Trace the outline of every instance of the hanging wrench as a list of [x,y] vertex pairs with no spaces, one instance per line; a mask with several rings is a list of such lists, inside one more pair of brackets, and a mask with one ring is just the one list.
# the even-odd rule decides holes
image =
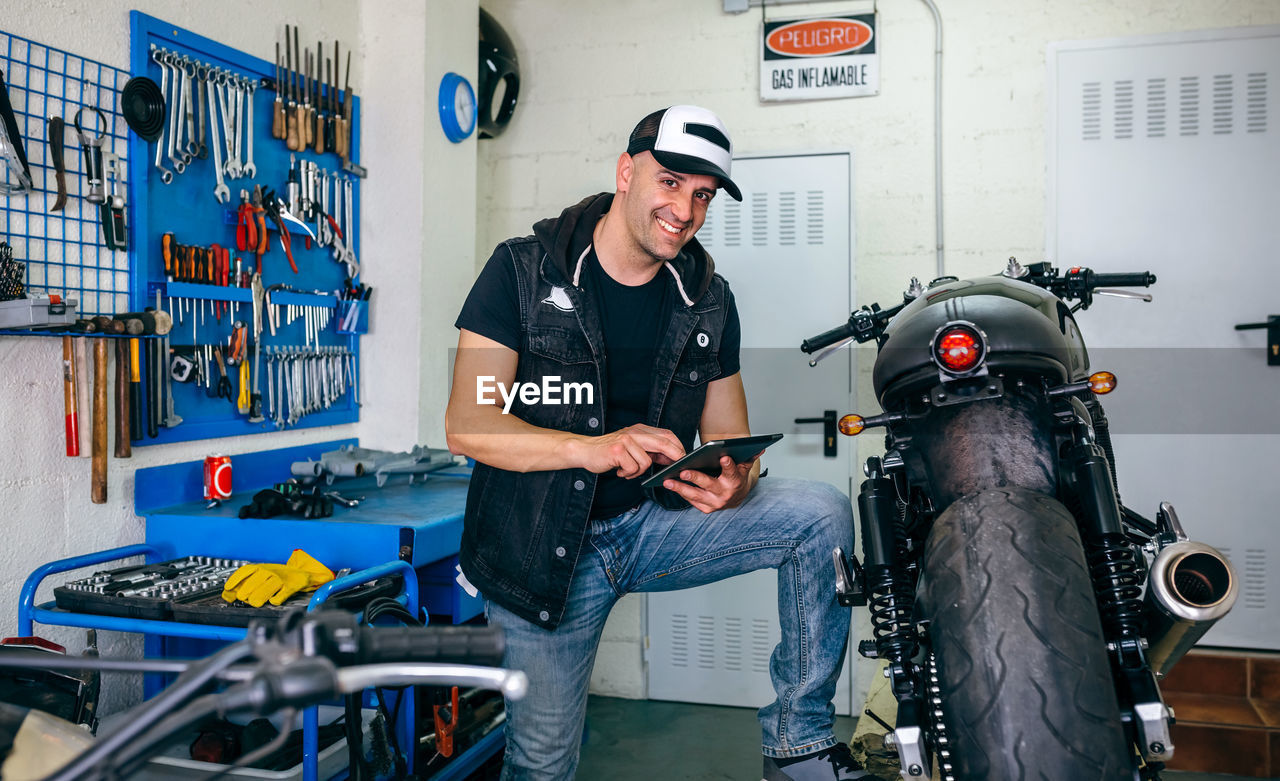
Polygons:
[[244,175],[252,179],[256,177],[257,170],[254,161],[254,137],[255,133],[254,118],[254,93],[258,87],[255,81],[248,81],[246,134],[247,142],[246,160],[243,167]]
[[198,110],[197,134],[197,148],[196,157],[200,159],[208,159],[208,147],[205,141],[206,135],[206,111],[204,99],[208,74],[213,67],[203,64],[199,64],[196,69],[196,106]]
[[[162,165],[162,158],[164,146],[164,131],[168,128],[161,128],[161,137],[156,139],[156,149],[155,168],[160,172],[162,184],[171,184],[174,175],[172,171]],[[163,100],[167,99],[168,77],[169,73],[168,68],[162,63],[163,51],[152,44],[151,56],[160,68],[162,75],[162,84],[161,91]]]
[[189,57],[183,56],[183,67],[184,109],[187,139],[183,148],[187,154],[184,156],[184,160],[189,164],[199,150],[196,140],[192,86],[192,82],[196,74],[196,62]]
[[172,94],[168,104],[169,112],[167,155],[176,174],[185,173],[186,163],[177,156],[176,137],[179,128],[178,115],[181,110],[181,92],[179,84],[180,70],[175,64],[172,53],[164,52],[162,56],[161,66],[165,69],[166,74],[172,72],[171,86]]
[[237,178],[239,174],[238,164],[234,165],[234,138],[235,128],[233,115],[234,105],[230,95],[230,82],[235,76],[224,71],[220,74],[217,90],[217,103],[221,111],[222,119],[221,124],[223,132],[223,145],[226,155],[226,161],[218,167],[231,178]]
[[243,144],[243,135],[242,126],[244,118],[244,99],[246,91],[246,80],[242,78],[236,78],[234,83],[235,107],[233,118],[233,142],[235,170],[237,179],[243,173],[243,160],[242,156]]
[[353,193],[353,184],[350,178],[344,180],[344,202],[345,218],[343,224],[344,234],[346,238],[343,262],[347,264],[349,270],[347,275],[354,278],[359,272],[360,268],[354,248]]
[[[216,184],[214,191],[215,198],[222,203],[230,203],[230,191],[223,179],[223,174],[219,141],[217,134],[218,122],[212,121],[210,126]],[[209,105],[209,112],[212,117],[216,117],[216,111],[214,94],[218,89],[212,88],[206,92]]]

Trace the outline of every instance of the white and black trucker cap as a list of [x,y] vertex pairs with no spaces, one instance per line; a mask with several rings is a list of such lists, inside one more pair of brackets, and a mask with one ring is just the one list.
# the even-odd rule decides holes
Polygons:
[[662,166],[679,173],[716,176],[728,194],[738,201],[742,200],[740,190],[730,177],[732,146],[726,127],[715,114],[704,108],[687,105],[677,105],[650,114],[638,123],[630,136],[627,153],[633,155],[649,150]]

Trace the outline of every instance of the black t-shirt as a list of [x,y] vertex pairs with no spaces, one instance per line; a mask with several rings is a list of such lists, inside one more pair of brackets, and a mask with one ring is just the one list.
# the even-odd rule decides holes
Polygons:
[[[585,260],[580,286],[594,297],[604,333],[607,367],[604,432],[608,433],[646,421],[656,355],[679,298],[669,271],[664,268],[649,282],[636,286],[623,285],[604,272],[592,248]],[[519,352],[522,342],[517,283],[511,262],[493,257],[484,267],[472,288],[454,325],[494,340]],[[590,515],[593,519],[613,517],[641,503],[644,498],[639,479],[621,479],[612,470],[599,476]],[[739,371],[740,324],[736,306],[730,297],[719,353],[722,376],[731,376]]]

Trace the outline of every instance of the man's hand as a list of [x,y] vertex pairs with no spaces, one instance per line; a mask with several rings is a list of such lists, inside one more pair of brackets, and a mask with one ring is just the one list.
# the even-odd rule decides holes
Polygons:
[[576,444],[579,452],[575,458],[581,466],[594,473],[603,473],[615,468],[617,476],[628,479],[642,476],[653,463],[663,465],[672,463],[685,455],[685,450],[679,439],[671,431],[641,424],[637,424],[601,436],[579,440]]
[[704,513],[709,513],[728,507],[735,507],[743,501],[754,485],[751,474],[760,453],[748,460],[736,463],[727,455],[720,457],[721,473],[717,478],[696,470],[685,470],[680,473],[680,480],[670,479],[664,480],[663,486],[681,496],[694,507]]

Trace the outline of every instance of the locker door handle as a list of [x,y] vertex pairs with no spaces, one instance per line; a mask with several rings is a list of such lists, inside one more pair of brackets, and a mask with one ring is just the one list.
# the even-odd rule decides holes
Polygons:
[[838,449],[837,444],[837,410],[824,410],[822,417],[808,418],[797,418],[793,421],[797,424],[812,424],[817,423],[823,425],[823,457],[833,458],[837,456]]

